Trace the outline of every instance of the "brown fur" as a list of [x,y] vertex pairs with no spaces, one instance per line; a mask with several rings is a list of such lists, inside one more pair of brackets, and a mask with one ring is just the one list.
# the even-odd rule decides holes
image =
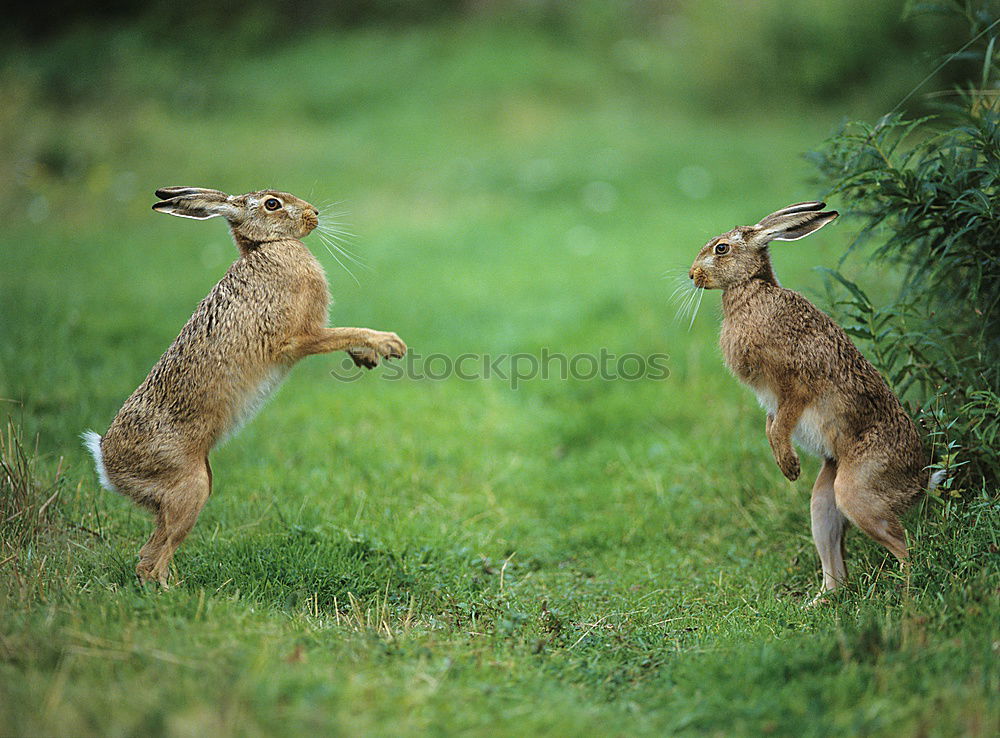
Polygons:
[[799,478],[800,464],[791,439],[824,458],[824,465],[814,487],[811,505],[813,536],[822,561],[825,591],[837,588],[846,578],[842,534],[845,517],[903,561],[909,556],[899,516],[930,483],[926,450],[916,427],[879,373],[862,355],[839,326],[800,294],[779,286],[771,266],[768,245],[772,240],[798,240],[838,217],[835,211],[821,212],[824,203],[799,203],[772,214],[753,227],[738,227],[709,241],[701,250],[689,273],[697,288],[723,289],[723,319],[720,341],[726,365],[740,381],[753,388],[768,411],[764,428],[777,465],[790,481]]
[[257,408],[297,361],[309,355],[346,349],[358,366],[375,367],[381,357],[401,357],[407,348],[396,334],[361,328],[327,328],[329,295],[323,268],[300,240],[318,225],[318,211],[311,205],[287,193],[267,190],[238,196],[196,188],[166,188],[156,192],[163,200],[154,205],[154,210],[197,219],[226,217],[241,255],[199,305],[175,340],[117,414],[103,438],[87,437],[104,481],[155,513],[156,527],[141,551],[136,571],[141,581],[154,580],[165,586],[172,556],[193,526],[211,491],[212,475],[207,456],[215,444],[250,419]]

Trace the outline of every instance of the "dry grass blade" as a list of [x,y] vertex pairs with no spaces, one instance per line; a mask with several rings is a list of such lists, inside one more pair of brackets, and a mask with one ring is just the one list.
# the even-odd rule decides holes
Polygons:
[[61,457],[51,479],[46,481],[40,480],[37,465],[37,440],[35,449],[27,449],[23,441],[21,428],[9,417],[6,423],[0,430],[0,548],[4,553],[17,558],[18,551],[35,538],[44,526],[59,494],[63,470],[63,461]]
[[[391,641],[411,630],[416,623],[415,617],[415,599],[411,596],[406,612],[395,612],[389,602],[390,583],[387,581],[385,589],[380,595],[376,595],[374,601],[366,605],[351,592],[347,593],[347,607],[341,612],[338,599],[334,597],[333,609],[336,624],[358,633],[376,633]],[[318,604],[314,614],[319,617]]]

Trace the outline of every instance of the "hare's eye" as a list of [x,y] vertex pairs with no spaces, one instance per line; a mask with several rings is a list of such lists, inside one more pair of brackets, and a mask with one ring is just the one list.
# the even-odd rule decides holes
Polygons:
[[728,253],[730,246],[726,243],[717,243],[714,248],[714,253],[717,255],[723,255]]
[[281,205],[280,201],[275,198],[269,198],[265,201],[264,205],[267,210],[274,211],[280,209]]

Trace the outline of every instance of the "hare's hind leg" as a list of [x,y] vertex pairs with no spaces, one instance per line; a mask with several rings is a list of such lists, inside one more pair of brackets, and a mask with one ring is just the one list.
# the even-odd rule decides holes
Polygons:
[[[843,537],[846,519],[837,507],[835,493],[835,479],[837,475],[837,465],[835,461],[826,459],[813,487],[811,501],[811,525],[813,538],[822,563],[823,579],[823,592],[833,590],[845,582],[847,574],[844,560]],[[821,591],[817,601],[823,596]]]
[[176,550],[190,532],[211,492],[211,471],[206,458],[190,468],[185,474],[174,481],[163,493],[157,518],[157,527],[143,551],[150,547],[148,559],[141,559],[137,572],[142,580],[155,580],[165,587],[171,561]]
[[152,572],[161,550],[166,541],[166,525],[161,511],[158,507],[155,514],[155,527],[149,538],[139,553],[139,561],[136,568],[136,574],[141,584],[154,579]]
[[874,540],[888,549],[896,558],[905,563],[908,559],[908,554],[903,527],[896,512],[886,498],[876,491],[877,480],[869,474],[864,474],[854,465],[849,466],[841,462],[834,482],[836,502],[838,507],[848,519]]

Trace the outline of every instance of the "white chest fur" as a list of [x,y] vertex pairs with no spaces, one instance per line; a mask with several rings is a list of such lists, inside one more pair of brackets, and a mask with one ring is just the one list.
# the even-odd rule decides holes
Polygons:
[[243,396],[238,404],[231,421],[222,438],[222,443],[234,436],[246,423],[253,419],[270,396],[278,387],[288,374],[290,367],[278,366],[271,368],[260,382]]
[[[808,406],[804,411],[792,435],[793,441],[806,452],[822,458],[834,458],[833,452],[822,429],[822,418],[813,406]],[[761,406],[770,414],[776,413],[778,404],[775,394],[768,389],[764,388],[752,387]]]

